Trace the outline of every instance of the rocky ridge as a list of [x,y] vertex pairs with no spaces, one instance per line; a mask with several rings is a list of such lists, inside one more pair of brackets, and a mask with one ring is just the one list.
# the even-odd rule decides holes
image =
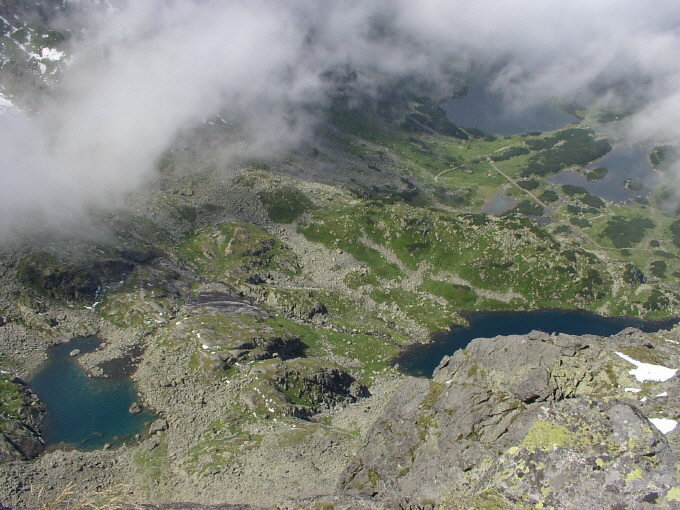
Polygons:
[[[680,415],[680,399],[673,369],[667,373],[661,367],[680,367],[677,329],[650,335],[631,328],[609,338],[541,333],[473,340],[467,348],[443,359],[431,380],[413,379],[406,381],[369,431],[365,443],[343,475],[340,486],[343,491],[362,494],[398,506],[409,500],[417,508],[430,501],[448,508],[575,508],[584,507],[639,508],[661,504],[676,508],[680,491],[677,420]],[[628,352],[638,366],[619,355]],[[635,367],[644,366],[647,376],[642,375]]]

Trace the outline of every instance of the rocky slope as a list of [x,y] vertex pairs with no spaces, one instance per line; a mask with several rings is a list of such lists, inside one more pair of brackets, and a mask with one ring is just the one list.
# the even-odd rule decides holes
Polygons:
[[[675,369],[680,367],[680,329],[650,335],[629,329],[611,338],[543,334],[479,339],[442,361],[431,380],[402,376],[390,362],[404,345],[427,341],[429,334],[463,322],[462,310],[520,310],[550,307],[582,308],[605,314],[661,318],[680,314],[678,215],[664,211],[659,196],[624,205],[606,202],[582,190],[551,184],[544,175],[581,162],[583,153],[608,147],[586,121],[554,133],[494,137],[452,126],[436,103],[404,82],[382,91],[389,100],[352,97],[351,81],[341,84],[313,138],[281,157],[225,163],[218,148],[235,134],[225,124],[208,121],[192,129],[159,159],[157,179],[113,209],[94,211],[81,232],[28,236],[0,249],[0,506],[41,505],[75,486],[74,502],[139,505],[155,508],[198,508],[225,503],[284,508],[542,508],[679,506],[680,490],[677,428],[680,406]],[[91,377],[105,376],[112,365],[123,366],[137,382],[138,405],[153,410],[159,418],[118,448],[84,452],[65,447],[45,448],[40,437],[45,409],[24,383],[44,361],[51,345],[95,333],[104,340],[100,349],[76,358]],[[47,87],[58,78],[69,35],[49,28],[51,17],[81,2],[0,0],[0,113],[14,101],[29,113],[32,98],[21,91]],[[502,190],[525,205],[501,215],[484,214],[484,204]],[[530,173],[538,157],[557,166]],[[106,9],[108,2],[92,2],[92,7]]]

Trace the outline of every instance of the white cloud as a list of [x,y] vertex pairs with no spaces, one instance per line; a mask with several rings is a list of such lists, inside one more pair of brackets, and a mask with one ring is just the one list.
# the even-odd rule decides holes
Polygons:
[[[0,143],[0,238],[35,221],[61,223],[80,216],[91,206],[110,205],[154,178],[157,159],[181,131],[218,112],[242,128],[248,152],[268,154],[290,147],[309,134],[317,118],[309,112],[326,103],[329,84],[319,77],[326,69],[348,65],[360,71],[356,86],[369,92],[375,89],[376,78],[413,73],[443,84],[449,70],[480,73],[494,72],[492,82],[516,108],[535,101],[574,99],[638,108],[638,113],[627,122],[632,138],[680,139],[680,34],[675,30],[680,19],[680,5],[670,1],[649,2],[610,0],[595,2],[478,1],[422,0],[349,0],[342,2],[301,0],[285,2],[270,0],[150,0],[142,2],[129,1],[77,23],[90,28],[74,38],[73,62],[58,85],[31,119],[0,117],[0,128],[4,134]],[[62,56],[52,48],[42,56],[54,58]]]

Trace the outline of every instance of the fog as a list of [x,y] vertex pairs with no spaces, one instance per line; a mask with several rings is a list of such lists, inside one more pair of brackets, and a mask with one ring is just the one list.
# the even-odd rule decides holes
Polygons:
[[38,100],[36,110],[26,114],[0,108],[0,239],[7,239],[17,232],[79,224],[93,207],[110,207],[157,178],[158,161],[180,133],[217,114],[239,128],[243,142],[232,157],[270,157],[291,149],[312,135],[336,85],[323,77],[328,69],[355,69],[358,75],[353,87],[359,94],[376,94],[382,82],[415,75],[437,85],[442,98],[453,91],[452,78],[463,75],[482,77],[506,96],[509,108],[518,109],[540,102],[559,101],[635,112],[621,123],[623,133],[632,141],[676,142],[680,134],[680,4],[676,1],[535,1],[369,0],[359,1],[263,0],[131,0],[106,9],[79,9],[88,2],[71,2],[70,17],[58,22],[74,34],[66,50],[70,64],[64,65],[58,82]]

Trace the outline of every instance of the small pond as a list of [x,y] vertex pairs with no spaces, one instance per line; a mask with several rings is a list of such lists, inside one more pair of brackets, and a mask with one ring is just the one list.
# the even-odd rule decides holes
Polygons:
[[31,389],[36,392],[47,408],[43,438],[48,446],[63,444],[83,450],[91,450],[101,448],[107,443],[114,446],[133,439],[135,435],[143,433],[146,425],[155,419],[153,414],[145,410],[137,414],[131,414],[128,410],[130,405],[137,400],[135,386],[132,380],[121,371],[105,378],[90,378],[70,354],[76,348],[82,353],[92,352],[100,345],[101,339],[94,337],[78,338],[50,349],[47,362],[34,376],[29,382]]
[[503,189],[498,189],[494,196],[486,200],[482,206],[480,212],[493,215],[499,215],[514,208],[518,203],[516,199],[507,195]]
[[[594,181],[588,181],[585,176],[580,173],[572,171],[566,171],[547,178],[550,182],[561,185],[568,184],[584,187],[589,193],[613,202],[623,203],[639,196],[648,196],[659,183],[659,176],[652,168],[648,157],[650,150],[644,147],[624,144],[619,144],[602,158],[588,165],[588,169],[600,167],[605,167],[609,170],[604,178]],[[624,182],[628,179],[633,179],[639,186],[633,186],[625,187]]]
[[450,331],[434,335],[432,343],[411,345],[402,351],[394,360],[402,372],[410,375],[431,377],[432,373],[444,356],[453,354],[457,350],[464,348],[475,338],[487,338],[503,335],[526,334],[534,330],[550,333],[565,333],[575,335],[592,334],[602,336],[611,336],[628,327],[634,327],[646,332],[653,332],[662,329],[668,329],[679,320],[647,321],[632,318],[616,317],[604,317],[586,311],[541,310],[528,312],[468,312],[463,314],[470,324],[466,327],[454,326]]
[[524,109],[518,110],[508,107],[506,100],[500,92],[496,92],[479,83],[471,86],[465,96],[449,100],[443,106],[449,121],[460,127],[478,129],[485,133],[505,136],[536,131],[553,131],[579,119],[575,117],[547,104],[528,106]]

